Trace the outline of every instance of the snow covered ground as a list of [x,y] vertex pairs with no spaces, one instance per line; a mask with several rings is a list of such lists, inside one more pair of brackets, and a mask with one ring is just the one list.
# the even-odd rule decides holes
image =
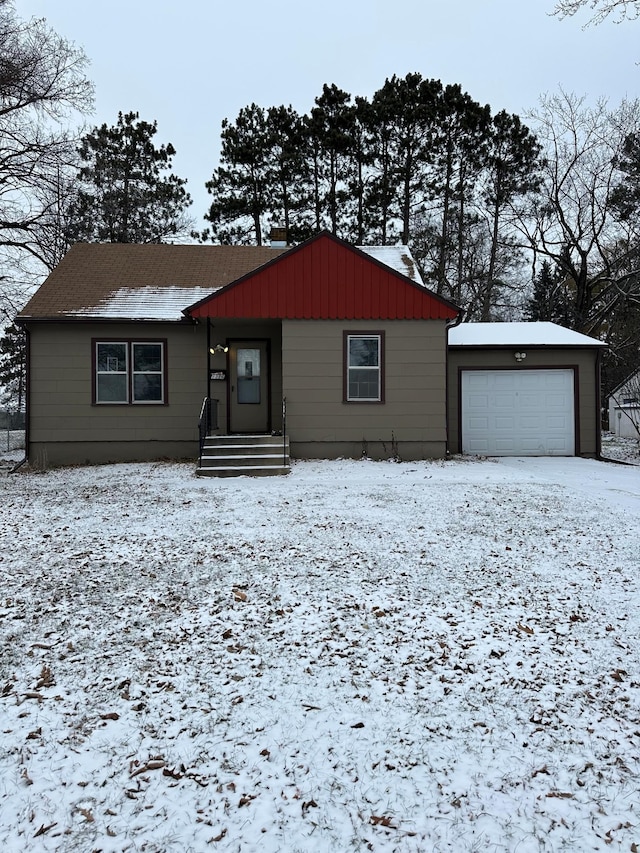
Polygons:
[[640,464],[640,445],[638,440],[630,438],[618,436],[609,432],[604,432],[602,436],[602,455],[605,457],[637,465]]
[[197,479],[189,464],[138,464],[19,474],[0,479],[0,840],[4,851],[344,851],[518,851],[632,851],[640,849],[640,469],[580,459],[455,460],[429,463],[303,462],[286,478]]

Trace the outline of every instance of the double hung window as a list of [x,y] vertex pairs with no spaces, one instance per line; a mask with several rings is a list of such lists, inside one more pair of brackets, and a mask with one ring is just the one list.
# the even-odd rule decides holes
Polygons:
[[99,404],[162,404],[166,402],[165,379],[166,379],[165,360],[166,345],[164,341],[94,341],[94,403]]
[[382,332],[357,334],[345,333],[345,402],[384,402],[383,366],[384,356],[383,348],[384,336]]

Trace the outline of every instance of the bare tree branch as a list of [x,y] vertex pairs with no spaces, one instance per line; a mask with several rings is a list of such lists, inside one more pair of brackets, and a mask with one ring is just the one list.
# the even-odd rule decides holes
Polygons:
[[612,14],[616,14],[616,23],[620,23],[625,20],[634,20],[640,18],[640,0],[558,0],[551,14],[562,19],[573,16],[584,8],[591,9],[594,13],[584,26],[596,25],[601,23]]

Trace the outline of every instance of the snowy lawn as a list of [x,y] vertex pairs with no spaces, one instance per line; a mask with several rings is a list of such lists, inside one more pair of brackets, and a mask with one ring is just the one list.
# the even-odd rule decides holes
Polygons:
[[0,480],[0,839],[4,851],[366,851],[518,851],[640,851],[640,469],[580,459],[455,460],[437,463],[298,462],[288,478],[196,479],[192,465],[145,464],[17,474]]

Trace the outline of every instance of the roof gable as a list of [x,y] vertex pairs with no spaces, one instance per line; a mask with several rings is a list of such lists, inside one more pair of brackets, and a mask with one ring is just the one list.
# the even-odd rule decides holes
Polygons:
[[214,317],[223,318],[361,320],[452,319],[460,313],[457,307],[383,263],[327,232],[323,232],[189,307],[185,313],[194,318]]
[[627,393],[631,390],[637,392],[640,387],[640,370],[637,369],[630,374],[609,393],[612,398],[614,395]]

